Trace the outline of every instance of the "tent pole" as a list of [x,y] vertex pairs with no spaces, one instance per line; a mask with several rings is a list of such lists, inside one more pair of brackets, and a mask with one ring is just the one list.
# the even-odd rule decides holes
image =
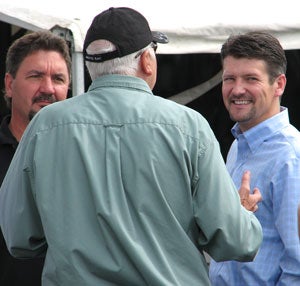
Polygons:
[[66,40],[69,46],[72,59],[72,71],[71,69],[72,77],[72,86],[71,95],[74,96],[84,93],[85,89],[84,70],[83,53],[81,52],[76,52],[75,49],[74,40],[73,36],[72,31],[66,28],[64,28],[58,25],[56,25],[50,29],[51,32],[61,37],[65,40]]
[[72,96],[80,95],[81,94],[85,92],[84,82],[84,72],[83,53],[81,52],[73,52],[72,55]]

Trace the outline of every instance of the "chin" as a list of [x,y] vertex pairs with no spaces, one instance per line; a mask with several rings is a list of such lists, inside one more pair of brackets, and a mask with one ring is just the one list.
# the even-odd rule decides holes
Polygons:
[[35,115],[36,115],[38,111],[30,111],[28,115],[29,121],[31,121]]

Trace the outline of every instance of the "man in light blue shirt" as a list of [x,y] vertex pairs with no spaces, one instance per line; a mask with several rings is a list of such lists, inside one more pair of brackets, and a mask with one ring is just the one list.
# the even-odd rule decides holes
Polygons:
[[231,261],[218,263],[212,261],[210,267],[210,278],[213,285],[217,286],[228,285],[232,286],[259,285],[269,286],[280,285],[295,286],[300,284],[300,250],[297,221],[297,208],[300,201],[300,132],[289,123],[288,109],[280,106],[280,101],[286,85],[286,60],[284,51],[277,39],[266,33],[253,32],[242,35],[230,36],[222,47],[221,54],[223,69],[223,80],[222,91],[224,103],[230,115],[231,119],[237,122],[232,130],[235,139],[228,154],[227,161],[227,167],[237,187],[245,170],[250,170],[252,175],[251,185],[259,188],[263,196],[263,200],[255,214],[263,228],[263,242],[258,253],[253,262],[244,263]]

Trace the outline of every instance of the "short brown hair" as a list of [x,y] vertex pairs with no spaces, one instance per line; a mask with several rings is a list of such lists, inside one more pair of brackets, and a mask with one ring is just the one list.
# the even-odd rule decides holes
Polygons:
[[287,62],[286,58],[285,53],[278,39],[271,35],[270,33],[262,31],[254,31],[243,34],[232,35],[226,40],[221,49],[221,57],[222,65],[225,58],[229,56],[232,56],[236,58],[240,58],[257,59],[265,61],[269,75],[270,82],[273,82],[278,75],[286,73],[287,66]]
[[[66,41],[60,37],[55,35],[49,31],[45,30],[40,30],[42,31],[33,32],[25,35],[15,40],[9,48],[7,53],[6,60],[6,73],[10,73],[14,79],[21,64],[25,58],[35,52],[40,50],[49,51],[54,51],[58,52],[62,56],[66,63],[69,75],[70,80],[71,82],[71,60],[70,53],[68,45]],[[6,101],[8,108],[11,108],[11,98],[8,98],[4,92],[4,97]]]

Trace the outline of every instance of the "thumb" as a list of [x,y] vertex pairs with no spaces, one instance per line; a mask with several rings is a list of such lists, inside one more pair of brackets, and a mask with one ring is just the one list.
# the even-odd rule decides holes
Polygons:
[[261,193],[258,188],[254,188],[253,192],[253,196],[257,199],[257,202],[261,202],[262,201],[262,197]]

